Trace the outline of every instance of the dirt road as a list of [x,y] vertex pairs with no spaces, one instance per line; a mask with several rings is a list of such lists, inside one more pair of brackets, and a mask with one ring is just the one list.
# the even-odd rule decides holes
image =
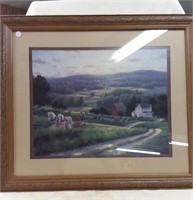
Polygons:
[[[145,143],[149,140],[158,135],[161,131],[161,129],[157,129],[159,128],[152,130],[151,128],[149,131],[149,134],[144,134],[140,137],[139,138],[132,141],[133,142],[127,141],[124,142],[124,146],[120,147],[126,149],[132,149],[136,146],[141,145]],[[125,152],[120,151],[117,151],[116,148],[112,148],[112,149],[102,152],[100,155],[104,156],[111,155],[120,155],[124,153]],[[153,132],[150,133],[150,131],[151,131]]]
[[[66,157],[75,156],[81,156],[89,154],[93,155],[92,154],[92,152],[96,154],[96,152],[98,152],[100,153],[96,155],[104,155],[102,156],[109,155],[118,155],[122,153],[115,150],[115,147],[119,145],[124,143],[124,147],[132,148],[133,147],[144,143],[148,140],[154,137],[160,133],[161,131],[161,129],[157,129],[153,130],[154,129],[149,129],[149,131],[143,134],[136,136],[132,136],[125,138],[118,139],[112,140],[105,142],[97,144],[79,148],[72,150],[62,152],[54,153],[50,154],[50,156],[62,156]],[[109,149],[110,147],[110,150],[106,150]]]

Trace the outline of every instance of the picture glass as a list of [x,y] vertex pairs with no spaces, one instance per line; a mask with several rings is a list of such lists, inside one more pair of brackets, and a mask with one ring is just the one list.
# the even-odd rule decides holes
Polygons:
[[166,46],[149,46],[137,50],[124,57],[119,48],[106,47],[88,48],[30,48],[30,62],[31,70],[30,74],[31,84],[31,158],[49,158],[104,157],[171,157],[172,151],[170,143],[171,139],[170,110],[170,47]]

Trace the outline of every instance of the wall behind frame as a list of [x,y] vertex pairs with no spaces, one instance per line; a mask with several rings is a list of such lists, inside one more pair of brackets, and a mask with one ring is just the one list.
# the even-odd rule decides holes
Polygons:
[[5,4],[0,3],[0,15],[25,15],[26,13],[26,9],[19,8],[15,7]]
[[[163,200],[192,200],[193,198],[193,189],[189,189],[191,190],[158,190],[150,191],[146,190],[144,191],[138,190],[132,191],[134,190],[123,190],[119,191],[115,190],[111,191],[72,191],[50,192],[39,192],[7,193],[0,193],[0,199],[5,200],[13,200],[28,199],[32,200],[43,199],[51,200],[58,199],[58,200],[63,199],[67,199],[72,200],[76,199],[83,200],[87,199],[94,200],[103,200],[101,199],[110,200],[135,200],[133,199],[140,200],[148,200],[152,199]],[[14,8],[7,5],[3,5],[4,4],[0,3],[0,15],[25,15],[27,8],[26,9]],[[179,0],[180,3],[184,9],[186,13],[192,13],[193,7],[193,1],[191,0]],[[24,0],[23,2],[29,1],[30,2],[32,0]],[[9,2],[5,0],[6,4]]]

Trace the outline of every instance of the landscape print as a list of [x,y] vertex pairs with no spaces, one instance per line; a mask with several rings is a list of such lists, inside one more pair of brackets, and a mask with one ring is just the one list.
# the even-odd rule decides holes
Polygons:
[[90,157],[142,157],[159,156],[166,157],[171,156],[171,151],[169,143],[171,140],[170,130],[169,87],[169,64],[170,62],[169,47],[146,47],[138,50],[119,62],[112,59],[112,56],[119,48],[30,48],[31,84],[31,158]]

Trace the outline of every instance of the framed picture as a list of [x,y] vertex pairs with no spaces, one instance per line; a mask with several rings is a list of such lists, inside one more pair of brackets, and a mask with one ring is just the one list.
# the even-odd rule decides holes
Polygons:
[[1,17],[1,168],[2,176],[1,187],[2,191],[62,190],[83,189],[109,189],[174,188],[192,188],[192,16],[183,15],[125,16],[68,16],[50,17]]
[[[122,62],[116,62],[109,60],[119,49],[114,47],[106,48],[43,48],[30,48],[31,100],[31,158],[74,157],[137,157],[155,155],[164,156],[172,156],[172,150],[169,143],[171,141],[170,118],[170,90],[169,79],[170,61],[169,46],[149,46],[138,50]],[[166,131],[163,137],[150,145],[148,141],[153,138],[161,132],[161,128]],[[142,152],[145,148],[147,152]],[[137,149],[133,149],[134,145]]]

